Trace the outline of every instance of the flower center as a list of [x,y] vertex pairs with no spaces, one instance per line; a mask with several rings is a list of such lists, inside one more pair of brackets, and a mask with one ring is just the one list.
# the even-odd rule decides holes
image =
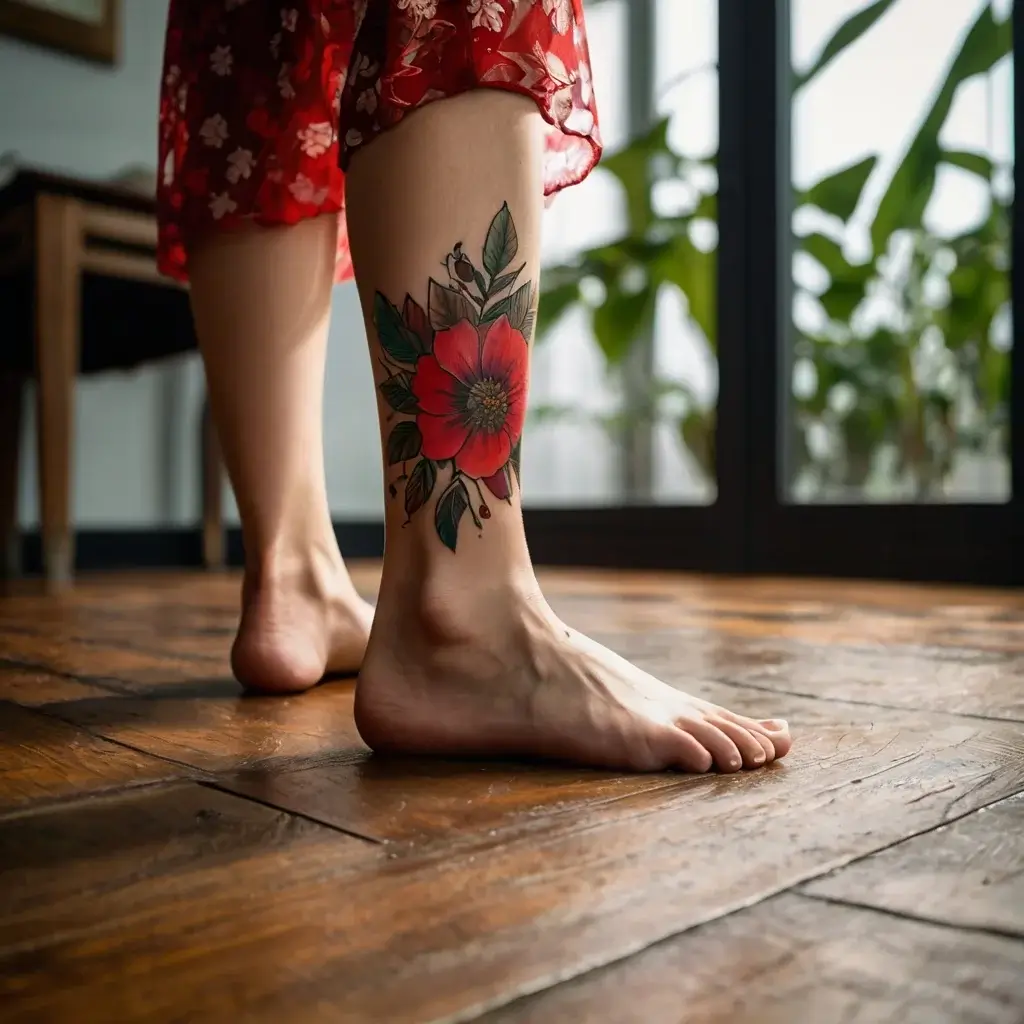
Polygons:
[[466,401],[466,411],[470,427],[476,431],[496,433],[504,426],[508,411],[508,396],[502,382],[489,378],[475,382],[470,388]]

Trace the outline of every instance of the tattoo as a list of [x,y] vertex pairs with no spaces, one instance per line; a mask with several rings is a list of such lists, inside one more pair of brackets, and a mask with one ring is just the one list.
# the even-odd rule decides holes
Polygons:
[[377,291],[372,314],[383,353],[380,362],[387,375],[378,389],[392,412],[388,419],[404,415],[391,429],[384,444],[388,471],[400,470],[387,487],[392,500],[398,498],[398,483],[404,484],[404,504],[408,523],[431,499],[444,472],[449,474],[434,507],[434,524],[440,540],[455,552],[460,524],[467,512],[478,531],[492,514],[484,492],[510,503],[514,482],[519,485],[521,436],[525,417],[528,379],[528,348],[535,318],[536,288],[531,281],[515,286],[525,263],[512,270],[518,250],[517,233],[506,202],[492,220],[485,239],[479,269],[458,242],[444,260],[448,283],[428,279],[427,311],[408,294],[401,309]]

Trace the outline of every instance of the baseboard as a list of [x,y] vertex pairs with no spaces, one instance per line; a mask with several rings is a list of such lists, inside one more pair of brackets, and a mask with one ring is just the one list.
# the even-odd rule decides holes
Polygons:
[[[83,529],[76,532],[76,572],[83,572],[156,569],[195,568],[202,566],[201,530],[182,528],[112,528],[108,529]],[[342,550],[348,558],[381,558],[384,548],[384,529],[382,521],[343,521],[333,524]],[[22,565],[24,573],[37,576],[42,570],[42,546],[39,531],[28,531],[22,537]],[[241,531],[237,527],[226,530],[226,549],[228,565],[237,567],[244,563]]]

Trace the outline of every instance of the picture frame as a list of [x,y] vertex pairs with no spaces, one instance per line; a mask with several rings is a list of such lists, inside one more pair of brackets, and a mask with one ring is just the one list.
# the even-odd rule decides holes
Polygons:
[[0,33],[104,65],[115,65],[119,59],[120,37],[121,0],[0,0]]

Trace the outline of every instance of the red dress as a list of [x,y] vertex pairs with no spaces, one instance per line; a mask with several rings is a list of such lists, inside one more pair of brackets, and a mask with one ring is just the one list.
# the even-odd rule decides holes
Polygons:
[[[198,234],[249,220],[265,225],[290,224],[324,212],[344,211],[344,169],[351,154],[419,105],[476,88],[493,86],[533,97],[548,126],[545,168],[545,195],[581,181],[596,164],[601,150],[581,0],[253,0],[171,0],[160,111],[159,220],[159,265],[164,274],[187,279],[187,242]],[[338,245],[337,280],[353,276],[343,216]]]

